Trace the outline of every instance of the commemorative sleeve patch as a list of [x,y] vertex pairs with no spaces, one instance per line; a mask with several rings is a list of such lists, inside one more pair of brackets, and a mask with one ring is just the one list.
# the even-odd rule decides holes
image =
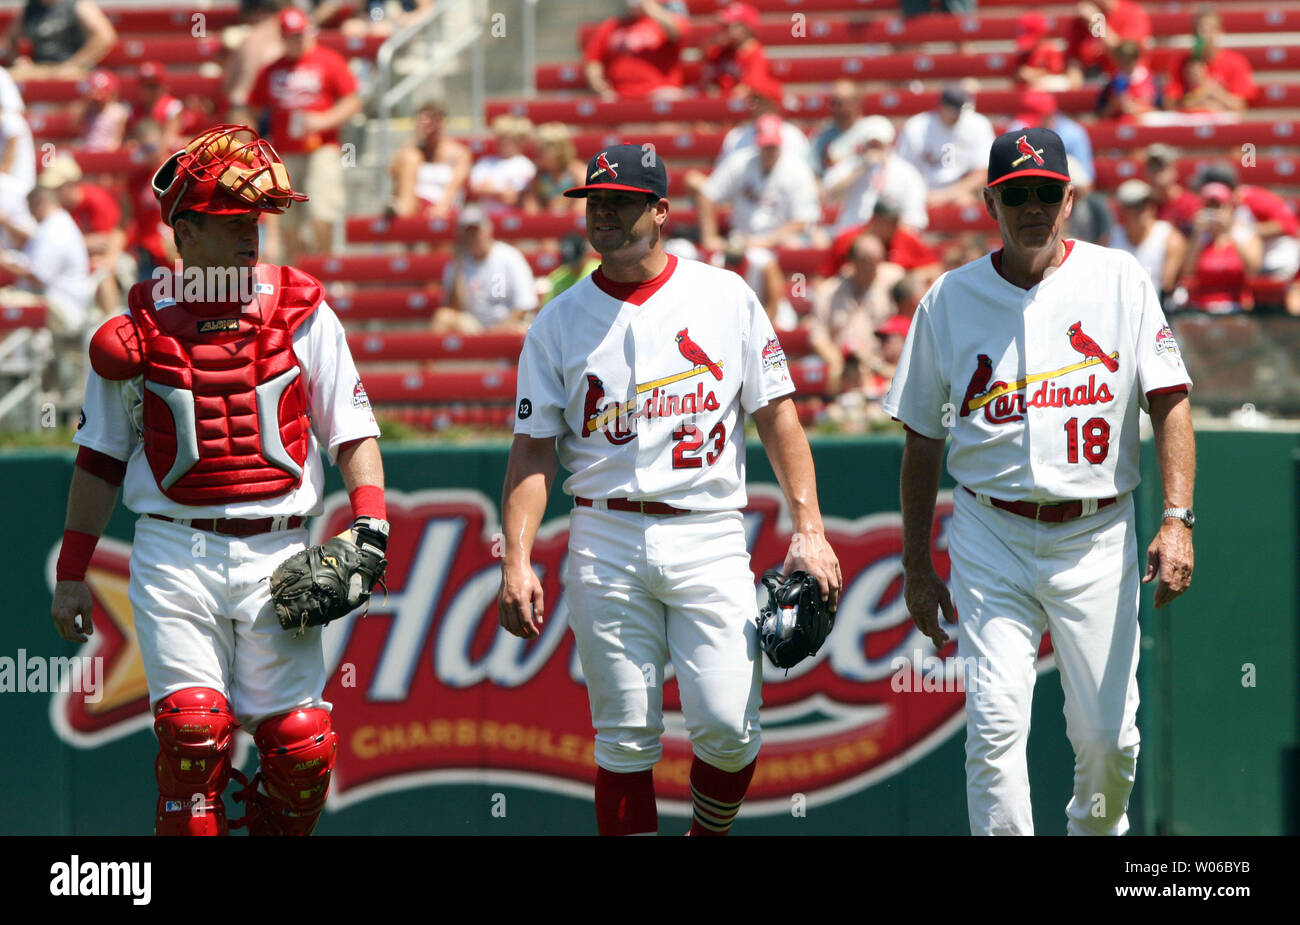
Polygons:
[[526,419],[532,415],[532,406],[530,400],[527,398],[522,398],[519,403],[518,407],[517,416],[520,420]]
[[358,377],[353,391],[352,404],[355,407],[370,407],[368,396],[360,377]]
[[783,348],[777,338],[773,337],[768,339],[762,351],[763,368],[765,371],[776,367],[784,367],[787,362]]
[[1180,356],[1180,351],[1173,333],[1169,325],[1165,324],[1157,333],[1155,339],[1155,352],[1157,356],[1167,354],[1171,354],[1175,356]]

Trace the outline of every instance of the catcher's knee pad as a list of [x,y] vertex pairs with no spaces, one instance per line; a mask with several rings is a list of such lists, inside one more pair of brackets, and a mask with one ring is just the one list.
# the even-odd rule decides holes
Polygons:
[[333,731],[329,711],[317,708],[295,710],[266,719],[259,726],[254,737],[260,753],[260,767],[250,798],[249,830],[252,835],[310,835],[324,807],[337,746],[337,734]]
[[237,724],[226,697],[214,690],[196,687],[178,691],[161,700],[155,707],[155,731],[160,747],[155,766],[159,792],[155,830],[157,835],[227,835],[227,823],[221,796],[231,776],[231,743]]

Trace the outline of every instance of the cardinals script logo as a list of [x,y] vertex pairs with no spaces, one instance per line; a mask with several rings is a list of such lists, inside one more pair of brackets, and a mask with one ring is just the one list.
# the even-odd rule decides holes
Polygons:
[[[474,490],[389,492],[388,597],[373,599],[367,617],[338,620],[323,631],[326,689],[340,741],[327,809],[338,810],[382,793],[475,780],[520,785],[590,800],[595,773],[589,704],[561,581],[568,544],[568,516],[540,525],[532,559],[549,606],[541,637],[524,641],[499,626],[496,600],[501,564],[492,547],[500,526],[495,503]],[[937,653],[911,622],[903,598],[901,515],[889,511],[855,519],[825,518],[827,536],[842,564],[844,587],[835,627],[819,653],[786,673],[764,665],[764,747],[745,807],[746,814],[789,814],[792,794],[806,794],[810,806],[824,804],[891,777],[959,731],[964,725],[964,692],[924,686],[916,678],[938,660],[950,669],[956,661],[956,642]],[[127,592],[127,544],[106,538],[96,550],[88,573],[96,631],[76,654],[104,657],[105,681],[101,702],[89,703],[77,692],[56,694],[49,715],[61,740],[89,749],[138,731],[138,758],[146,768],[157,750]],[[691,749],[672,672],[664,677],[664,755],[654,772],[664,810],[689,815]],[[753,484],[743,513],[754,575],[781,564],[791,541],[792,526],[777,485]],[[349,499],[341,491],[327,499],[325,514],[313,522],[310,543],[320,543],[351,524]],[[935,510],[931,555],[941,578],[949,575],[948,539],[953,500],[945,491]],[[49,579],[53,580],[58,543],[50,551]]]
[[[994,367],[990,355],[980,353],[976,359],[976,368],[969,381],[959,412],[962,417],[982,408],[989,423],[999,424],[1022,421],[1027,407],[1060,407],[1101,404],[1113,401],[1113,393],[1105,382],[1098,383],[1095,375],[1090,375],[1086,384],[1061,385],[1052,380],[1099,365],[1112,374],[1119,370],[1119,352],[1108,353],[1082,330],[1082,323],[1078,320],[1064,332],[1072,349],[1082,355],[1084,359],[1047,372],[1031,374],[1010,383],[1001,380],[990,382]],[[1027,396],[1027,387],[1040,382],[1039,387]]]
[[582,437],[587,437],[601,430],[613,445],[624,445],[636,436],[635,422],[639,418],[660,418],[695,415],[703,411],[717,411],[720,406],[716,394],[699,382],[693,390],[682,393],[670,392],[667,387],[685,380],[710,375],[717,381],[723,380],[723,364],[712,360],[706,352],[691,339],[687,328],[682,328],[675,337],[680,354],[693,364],[690,369],[636,385],[636,396],[626,402],[606,401],[606,385],[598,375],[586,373]]

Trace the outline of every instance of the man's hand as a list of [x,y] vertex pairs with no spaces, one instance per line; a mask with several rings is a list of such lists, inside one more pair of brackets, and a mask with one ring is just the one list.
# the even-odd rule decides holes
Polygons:
[[66,580],[56,582],[51,613],[59,633],[65,641],[83,643],[94,633],[92,618],[93,600],[87,582]]
[[1158,578],[1154,596],[1154,606],[1158,609],[1182,594],[1190,585],[1193,568],[1193,548],[1191,531],[1180,523],[1165,521],[1147,551],[1148,565],[1142,581],[1145,585]]
[[904,576],[904,596],[907,608],[916,627],[933,642],[936,649],[941,649],[952,640],[941,627],[938,618],[938,611],[942,611],[945,621],[950,624],[957,624],[957,615],[949,591],[936,572],[931,568],[927,570],[907,571]]
[[832,613],[837,610],[842,584],[841,568],[837,558],[823,534],[819,532],[808,531],[795,534],[781,570],[784,576],[802,570],[817,580],[822,593],[822,598]]
[[503,564],[501,584],[498,595],[499,622],[510,634],[526,639],[537,638],[544,623],[544,600],[542,586],[529,562],[518,565]]

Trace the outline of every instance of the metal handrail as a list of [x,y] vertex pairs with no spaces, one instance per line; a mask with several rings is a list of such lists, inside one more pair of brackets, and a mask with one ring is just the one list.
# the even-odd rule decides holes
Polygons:
[[[373,92],[378,95],[376,109],[381,128],[378,143],[380,201],[386,203],[391,193],[388,167],[393,153],[389,138],[389,128],[395,109],[415,92],[422,83],[430,77],[446,70],[448,62],[453,60],[467,47],[474,46],[471,68],[471,104],[475,126],[481,123],[484,99],[484,60],[480,38],[483,34],[483,3],[478,0],[461,0],[460,3],[441,3],[422,13],[419,18],[397,32],[381,45],[376,57],[377,82]],[[443,46],[442,60],[428,62],[396,84],[392,84],[393,62],[397,53],[422,34],[434,32],[441,18],[467,6],[474,20],[473,25],[452,42]]]

